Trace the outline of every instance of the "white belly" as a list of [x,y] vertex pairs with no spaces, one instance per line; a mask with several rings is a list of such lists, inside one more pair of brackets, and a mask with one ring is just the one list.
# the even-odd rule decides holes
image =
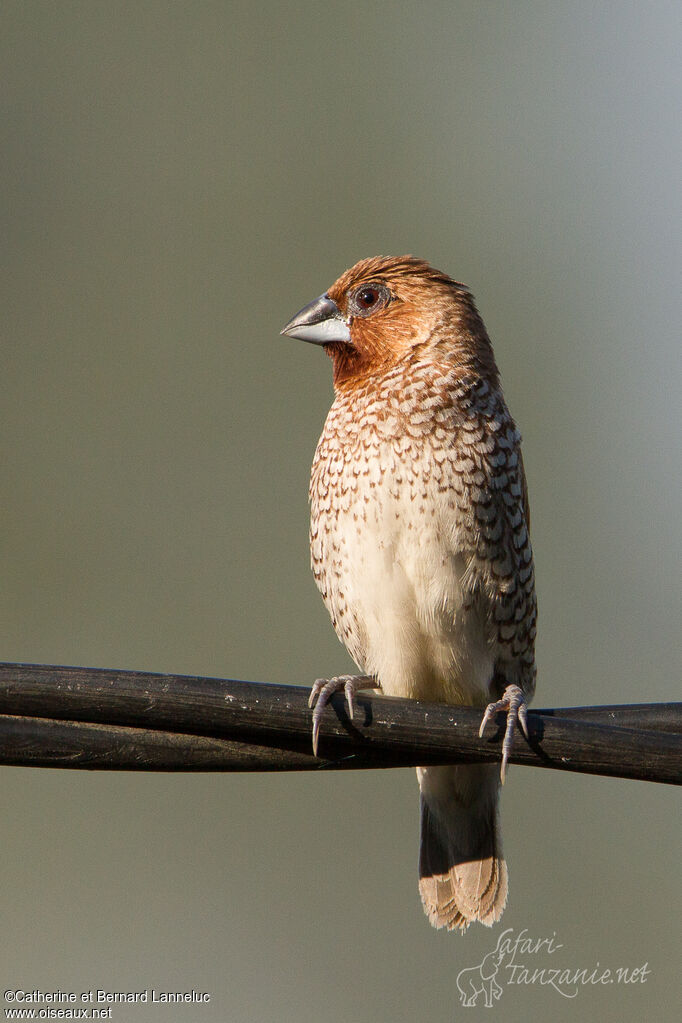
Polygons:
[[339,634],[364,672],[377,677],[385,694],[439,702],[485,704],[489,700],[488,686],[493,670],[493,655],[484,617],[462,584],[467,563],[458,551],[452,511],[444,498],[418,480],[396,482],[395,472],[384,472],[382,478],[368,478],[329,515],[321,514],[318,524],[317,553],[323,558],[325,598]]

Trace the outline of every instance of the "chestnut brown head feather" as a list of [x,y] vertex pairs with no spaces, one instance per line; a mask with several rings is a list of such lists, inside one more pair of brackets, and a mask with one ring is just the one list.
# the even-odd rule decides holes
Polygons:
[[334,387],[343,389],[356,386],[377,374],[383,373],[402,361],[420,357],[441,358],[461,364],[463,371],[474,371],[497,384],[497,370],[489,340],[470,293],[465,285],[455,281],[423,260],[408,255],[399,257],[374,257],[360,261],[342,275],[327,292],[349,323],[351,342],[334,342],[325,346],[334,364]]

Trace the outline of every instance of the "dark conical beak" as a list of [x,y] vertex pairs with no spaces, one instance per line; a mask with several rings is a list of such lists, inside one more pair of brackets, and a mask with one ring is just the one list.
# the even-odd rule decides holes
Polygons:
[[347,324],[336,303],[324,294],[300,310],[286,325],[282,330],[280,334],[322,345],[335,342],[350,342],[350,332]]

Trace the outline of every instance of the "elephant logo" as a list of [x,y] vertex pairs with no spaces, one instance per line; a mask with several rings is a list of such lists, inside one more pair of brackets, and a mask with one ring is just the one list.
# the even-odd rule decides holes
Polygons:
[[460,997],[460,1001],[463,1007],[474,1007],[477,1003],[479,996],[483,995],[485,1008],[492,1008],[495,1001],[501,997],[503,989],[496,979],[497,974],[505,954],[497,948],[485,956],[481,963],[474,967],[465,968],[459,971],[456,982]]

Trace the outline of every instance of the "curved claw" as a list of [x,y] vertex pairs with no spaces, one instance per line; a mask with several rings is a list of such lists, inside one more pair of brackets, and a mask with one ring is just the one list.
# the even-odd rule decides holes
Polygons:
[[482,737],[486,726],[496,713],[503,711],[507,711],[507,721],[502,746],[502,757],[500,773],[501,783],[505,782],[508,760],[513,747],[514,733],[514,725],[518,722],[527,740],[529,738],[527,716],[527,704],[524,693],[519,686],[512,684],[507,686],[501,699],[488,705],[484,714],[479,731],[479,737]]
[[352,721],[354,714],[354,695],[357,690],[365,688],[379,688],[376,680],[368,676],[341,675],[328,679],[317,679],[312,686],[308,704],[313,709],[312,741],[313,753],[317,757],[319,738],[320,724],[324,710],[334,693],[343,690],[348,708],[349,717]]
[[322,679],[317,679],[314,683],[311,689],[308,702],[308,707],[311,708],[313,707],[320,692],[326,680]]

